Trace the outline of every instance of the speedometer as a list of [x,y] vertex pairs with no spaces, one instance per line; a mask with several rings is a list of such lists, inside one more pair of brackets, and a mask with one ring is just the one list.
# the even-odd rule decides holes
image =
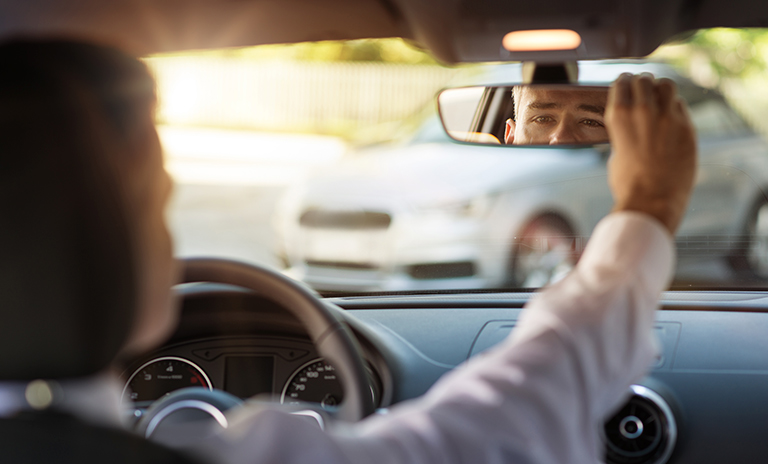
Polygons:
[[318,358],[305,364],[295,371],[284,387],[281,396],[281,403],[290,404],[297,404],[301,402],[309,402],[318,403],[323,407],[333,407],[341,403],[343,399],[343,391],[341,383],[336,374],[336,369],[322,358]]
[[173,391],[190,386],[198,386],[212,389],[212,385],[207,375],[200,367],[188,360],[182,358],[169,356],[154,359],[144,364],[134,371],[127,381],[122,393],[123,401],[141,402],[154,401]]

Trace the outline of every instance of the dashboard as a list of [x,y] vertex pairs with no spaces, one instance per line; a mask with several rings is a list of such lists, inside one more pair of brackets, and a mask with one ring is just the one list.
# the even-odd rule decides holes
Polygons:
[[[647,377],[633,386],[628,402],[607,421],[602,431],[608,463],[663,463],[758,462],[768,455],[768,443],[763,432],[768,406],[768,295],[758,292],[666,292],[654,327],[662,348]],[[180,290],[184,301],[180,327],[166,345],[125,367],[126,395],[137,394],[133,404],[139,409],[178,386],[200,385],[224,390],[244,399],[257,394],[280,402],[310,401],[332,410],[344,396],[332,367],[320,358],[297,319],[266,298],[224,285],[197,284]],[[488,349],[508,336],[531,293],[507,293],[330,298],[324,302],[351,327],[366,361],[374,403],[379,410],[424,394],[437,379],[470,357]],[[180,374],[169,381],[167,367]]]

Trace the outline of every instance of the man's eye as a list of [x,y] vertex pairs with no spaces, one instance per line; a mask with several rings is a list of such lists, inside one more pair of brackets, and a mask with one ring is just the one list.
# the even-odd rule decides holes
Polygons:
[[553,118],[549,116],[537,116],[533,118],[532,117],[532,122],[540,124],[544,124],[554,122]]
[[603,123],[597,120],[591,119],[583,119],[581,123],[589,127],[599,128],[604,127]]

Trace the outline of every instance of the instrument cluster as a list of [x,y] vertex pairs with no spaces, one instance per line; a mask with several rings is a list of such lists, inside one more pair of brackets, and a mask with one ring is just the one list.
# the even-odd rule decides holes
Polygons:
[[[167,347],[131,365],[124,373],[126,381],[123,391],[123,402],[139,409],[148,407],[151,403],[176,390],[193,386],[223,390],[243,399],[258,397],[289,404],[307,402],[317,403],[327,409],[332,409],[343,400],[344,392],[333,366],[318,355],[311,343],[295,339],[259,337],[229,337],[199,340]],[[381,384],[375,372],[369,367],[369,375],[374,404],[379,405]]]

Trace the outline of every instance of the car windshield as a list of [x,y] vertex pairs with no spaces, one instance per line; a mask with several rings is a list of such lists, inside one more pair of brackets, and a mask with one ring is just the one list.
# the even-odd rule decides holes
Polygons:
[[[523,289],[537,288],[561,279],[576,263],[597,221],[610,211],[612,203],[606,180],[607,146],[546,148],[486,146],[454,143],[443,129],[436,112],[435,95],[442,87],[511,83],[519,73],[519,64],[489,64],[446,67],[399,39],[278,45],[156,56],[146,60],[158,79],[158,121],[168,169],[177,184],[169,215],[179,257],[208,256],[229,257],[278,269],[325,294]],[[712,29],[689,34],[686,38],[663,45],[646,60],[579,62],[580,76],[615,76],[623,72],[648,72],[675,80],[688,105],[698,134],[699,168],[695,190],[685,219],[676,237],[678,262],[673,289],[752,289],[768,287],[768,94],[768,30]]]

